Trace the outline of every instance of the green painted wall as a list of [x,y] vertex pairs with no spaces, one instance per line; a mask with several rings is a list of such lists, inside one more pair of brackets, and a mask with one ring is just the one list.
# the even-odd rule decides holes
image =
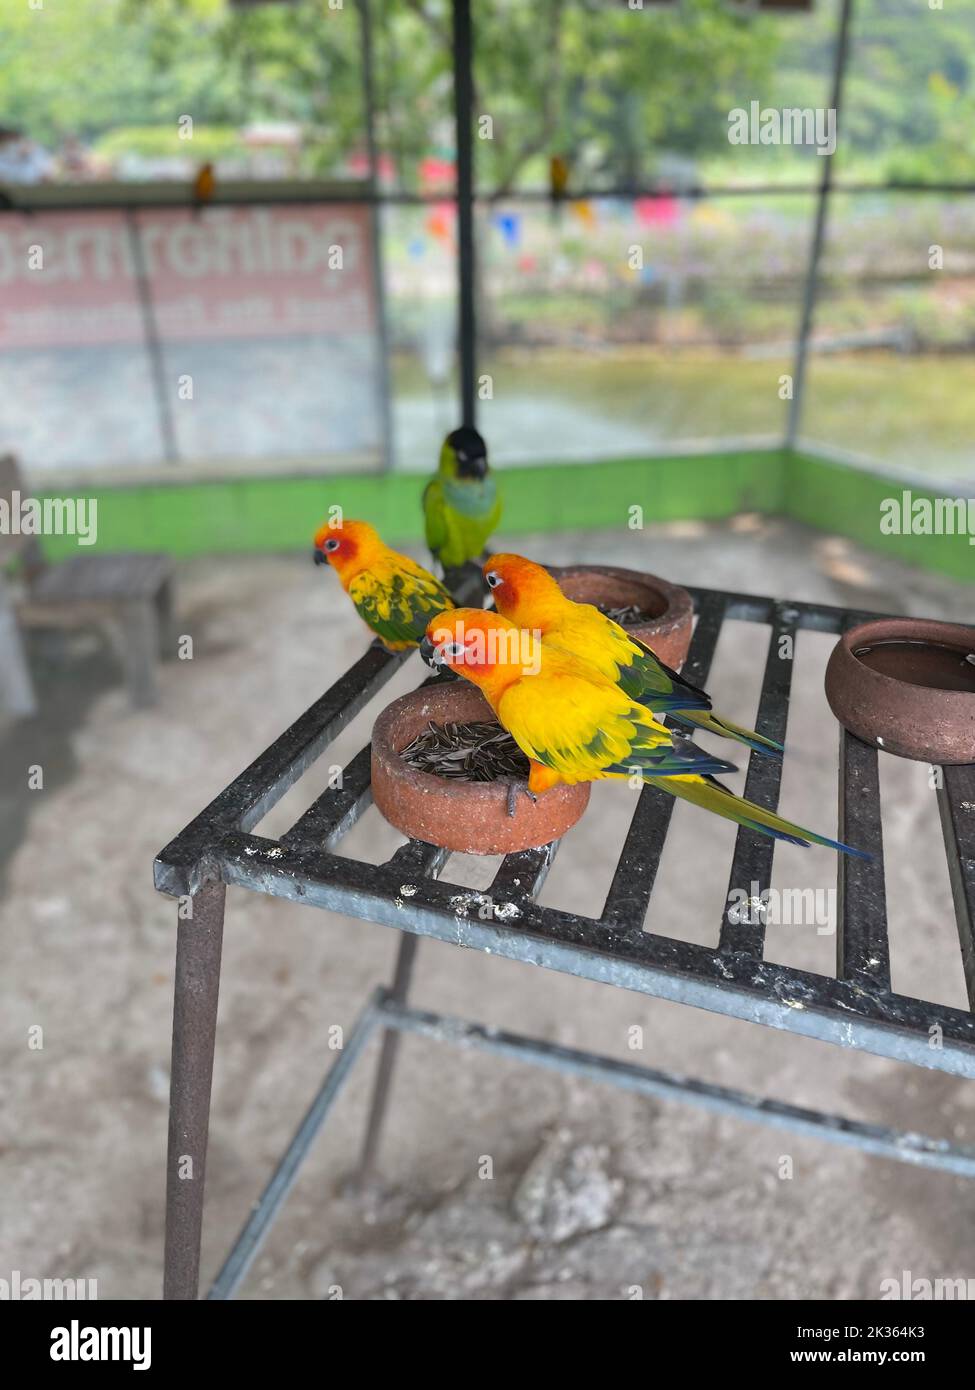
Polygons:
[[[787,515],[825,531],[845,536],[914,565],[975,583],[975,548],[966,536],[884,535],[880,528],[882,500],[902,494],[904,482],[804,454],[768,450],[606,461],[587,465],[550,464],[506,469],[502,473],[505,502],[503,533],[509,536],[531,532],[626,527],[632,505],[642,506],[645,522],[694,518],[719,520],[745,510]],[[340,504],[347,515],[371,520],[391,543],[416,540],[423,534],[420,501],[424,476],[392,474],[313,477],[240,478],[215,481],[101,487],[86,494],[98,498],[98,549],[161,549],[180,556],[220,552],[289,551],[305,548],[332,504]],[[54,558],[75,552],[73,537],[53,537],[45,544]],[[936,493],[912,486],[912,495],[934,498]]]
[[939,535],[885,534],[881,531],[882,505],[885,499],[901,499],[903,492],[909,491],[912,499],[926,498],[932,501],[953,495],[807,455],[796,455],[791,458],[786,470],[785,507],[787,515],[818,528],[849,537],[874,550],[887,554],[912,565],[975,583],[975,546],[967,534]]
[[[323,477],[240,478],[223,481],[98,488],[84,494],[98,499],[98,549],[161,549],[177,555],[234,551],[287,551],[309,546],[330,505],[340,504],[348,516],[371,520],[389,542],[401,542],[422,537],[420,500],[426,478],[421,475],[388,474]],[[778,450],[685,457],[613,460],[590,465],[546,465],[505,469],[502,474],[505,500],[504,533],[626,526],[631,504],[644,507],[644,519],[721,518],[743,510],[778,511],[784,495],[783,456]],[[53,558],[75,551],[71,537],[52,537],[47,546]]]

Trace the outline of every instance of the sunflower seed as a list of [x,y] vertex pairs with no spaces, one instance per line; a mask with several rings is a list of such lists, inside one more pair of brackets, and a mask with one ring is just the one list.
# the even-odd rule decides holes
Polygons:
[[528,761],[509,733],[498,724],[490,721],[476,721],[468,723],[448,722],[439,726],[432,722],[403,749],[400,755],[408,765],[416,770],[451,779],[484,782],[515,779],[522,781],[527,779],[529,768]]
[[644,611],[637,605],[633,604],[624,606],[616,607],[597,605],[601,613],[620,625],[632,625],[649,621],[652,616]]

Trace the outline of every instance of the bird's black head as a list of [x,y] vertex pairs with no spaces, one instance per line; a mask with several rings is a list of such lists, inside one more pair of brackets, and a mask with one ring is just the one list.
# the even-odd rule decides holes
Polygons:
[[456,475],[462,479],[482,479],[486,476],[488,468],[486,444],[477,430],[467,426],[463,426],[449,434],[445,442],[452,452],[456,460]]

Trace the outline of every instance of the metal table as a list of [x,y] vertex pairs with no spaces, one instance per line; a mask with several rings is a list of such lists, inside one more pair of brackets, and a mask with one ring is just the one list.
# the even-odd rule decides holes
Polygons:
[[[975,1077],[975,765],[946,768],[938,796],[969,1001],[967,1012],[891,992],[877,750],[840,730],[839,837],[874,853],[870,863],[838,855],[837,971],[834,978],[764,961],[764,925],[725,914],[716,949],[645,932],[643,926],[675,801],[649,786],[641,793],[599,918],[541,906],[535,900],[556,855],[557,843],[505,857],[487,893],[496,909],[485,921],[477,912],[485,896],[440,879],[450,852],[413,840],[378,867],[334,854],[334,848],[370,803],[370,753],[367,745],[348,763],[340,787],[326,788],[289,831],[275,841],[249,833],[398,668],[402,658],[373,647],[165,848],[155,861],[155,887],[179,898],[168,1159],[164,1297],[183,1300],[197,1297],[205,1167],[226,884],[231,884],[397,928],[402,934],[393,982],[370,997],[218,1275],[209,1297],[228,1298],[242,1282],[326,1115],[373,1033],[384,1033],[363,1155],[365,1169],[375,1158],[400,1032],[414,1032],[618,1084],[643,1094],[669,1097],[906,1161],[975,1177],[975,1149],[803,1108],[409,1007],[406,1001],[419,936],[426,936],[956,1075]],[[805,628],[836,634],[872,615],[819,605],[692,588],[698,618],[684,674],[703,686],[725,618],[770,625],[768,653],[755,728],[784,742],[793,665],[779,639]],[[770,885],[774,840],[740,827],[730,867],[729,890]],[[777,806],[782,764],[753,754],[744,795],[771,809]],[[941,1046],[930,1045],[935,1023]]]

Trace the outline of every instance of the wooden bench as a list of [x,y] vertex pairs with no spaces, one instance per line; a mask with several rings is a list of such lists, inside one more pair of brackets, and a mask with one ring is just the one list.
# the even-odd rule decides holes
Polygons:
[[[20,627],[69,629],[85,626],[102,626],[110,636],[123,665],[133,704],[138,708],[156,703],[156,663],[172,636],[174,589],[172,560],[166,555],[151,553],[80,553],[55,566],[45,562],[37,536],[0,535],[0,695],[13,713],[26,717],[36,713],[36,701],[20,635]],[[16,460],[9,456],[0,459],[0,496],[10,501],[11,492],[24,493]],[[2,571],[14,559],[23,588],[22,596],[12,599]]]

